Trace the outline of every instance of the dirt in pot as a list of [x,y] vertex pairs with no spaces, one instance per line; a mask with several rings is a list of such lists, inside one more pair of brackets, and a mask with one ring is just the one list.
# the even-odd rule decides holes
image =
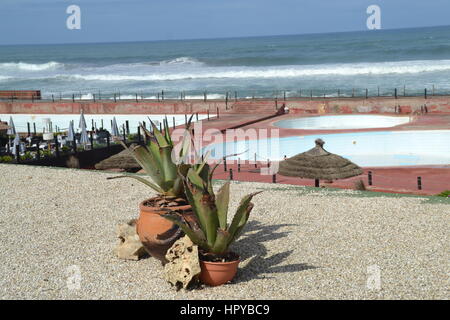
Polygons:
[[162,207],[160,208],[168,207],[172,207],[183,206],[188,205],[188,202],[184,199],[171,196],[159,196],[148,200],[143,203],[144,206],[149,207]]
[[223,262],[221,263],[227,262],[231,262],[239,260],[239,255],[235,253],[230,251],[226,253],[222,254],[216,254],[205,252],[204,250],[200,249],[199,250],[199,256],[200,260],[207,262]]

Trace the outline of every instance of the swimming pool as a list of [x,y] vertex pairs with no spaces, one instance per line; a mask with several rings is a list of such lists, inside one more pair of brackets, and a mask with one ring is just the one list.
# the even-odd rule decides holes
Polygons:
[[450,164],[450,130],[435,130],[419,131],[397,131],[363,132],[335,134],[328,134],[297,136],[256,140],[249,140],[229,142],[222,144],[218,143],[207,146],[204,150],[211,150],[211,158],[221,159],[225,155],[245,152],[242,154],[228,159],[253,160],[256,152],[258,162],[269,159],[273,161],[282,160],[284,156],[290,157],[313,148],[315,139],[322,138],[325,142],[324,148],[328,151],[342,156],[361,166],[396,166],[419,165],[437,165]]
[[274,123],[275,126],[282,128],[293,129],[316,130],[354,129],[371,128],[383,128],[396,126],[410,122],[410,118],[407,116],[394,116],[372,115],[338,115],[334,116],[324,116],[304,117],[282,120]]
[[[50,118],[54,129],[58,126],[62,130],[67,130],[70,120],[74,120],[75,129],[78,129],[78,122],[80,118],[80,114],[0,114],[1,121],[9,122],[10,117],[11,115],[17,131],[22,132],[27,132],[27,122],[29,122],[31,126],[31,131],[33,131],[33,123],[35,123],[37,132],[41,132],[45,126],[44,121],[45,118]],[[148,127],[149,124],[148,117],[157,125],[164,119],[165,115],[161,114],[123,114],[119,115],[111,114],[85,114],[85,118],[87,125],[89,131],[91,129],[93,119],[97,128],[101,128],[101,122],[103,119],[103,125],[107,130],[111,130],[111,121],[115,116],[119,129],[128,119],[130,130],[133,133],[137,132],[137,128],[140,122],[145,121]],[[171,127],[173,124],[173,118],[175,118],[175,124],[180,125],[185,123],[185,116],[182,114],[167,114],[168,122]],[[198,119],[201,120],[207,118],[207,115],[198,114]],[[194,116],[192,121],[196,121],[196,116]]]

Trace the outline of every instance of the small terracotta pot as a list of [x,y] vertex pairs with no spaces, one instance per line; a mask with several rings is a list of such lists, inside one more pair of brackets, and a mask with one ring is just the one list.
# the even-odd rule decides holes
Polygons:
[[[165,257],[167,251],[183,234],[182,230],[177,226],[160,215],[168,212],[163,209],[165,208],[157,207],[152,207],[144,205],[146,203],[158,198],[156,197],[143,201],[139,204],[140,214],[136,224],[136,230],[141,242],[148,253],[153,257],[159,259],[164,265],[167,261]],[[192,215],[191,205],[184,205],[180,206],[169,207],[171,210],[184,211],[183,215]]]
[[199,278],[201,282],[210,286],[217,286],[222,285],[232,280],[235,276],[237,272],[238,266],[240,262],[239,257],[237,260],[229,262],[212,262],[204,261],[200,260],[201,272]]

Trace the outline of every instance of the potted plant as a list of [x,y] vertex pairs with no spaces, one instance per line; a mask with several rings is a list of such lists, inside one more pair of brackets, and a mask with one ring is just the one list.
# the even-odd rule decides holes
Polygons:
[[186,177],[182,177],[185,187],[185,192],[199,225],[199,229],[195,230],[183,220],[179,213],[175,212],[166,213],[163,217],[179,226],[199,248],[199,256],[201,269],[200,280],[204,283],[213,286],[221,285],[233,279],[236,273],[240,259],[237,254],[229,250],[230,245],[240,236],[247,222],[253,206],[251,201],[254,196],[260,192],[253,193],[246,196],[242,199],[230,224],[227,223],[230,188],[230,182],[225,183],[215,196],[212,185],[212,176],[214,169],[209,171],[209,167],[206,163],[201,171],[189,169]]
[[[142,243],[149,254],[166,264],[165,254],[177,239],[182,236],[182,231],[174,224],[160,216],[170,210],[175,210],[182,213],[183,220],[195,228],[195,222],[190,205],[186,199],[182,177],[192,166],[182,161],[188,153],[191,141],[189,135],[185,135],[178,157],[182,160],[176,164],[172,159],[172,154],[174,150],[174,145],[170,135],[168,122],[165,118],[163,132],[150,120],[154,132],[149,131],[141,125],[146,142],[142,145],[128,147],[122,142],[123,147],[127,149],[150,177],[152,181],[136,175],[125,175],[107,178],[109,179],[124,178],[132,178],[138,180],[157,192],[157,196],[142,201],[139,205],[140,214],[136,224],[136,230]],[[192,115],[185,127],[189,131]]]

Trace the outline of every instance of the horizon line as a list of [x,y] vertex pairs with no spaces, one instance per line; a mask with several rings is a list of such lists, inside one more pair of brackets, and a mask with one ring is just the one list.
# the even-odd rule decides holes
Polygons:
[[21,46],[54,45],[75,45],[98,44],[107,44],[130,43],[166,42],[187,41],[197,41],[220,40],[235,39],[258,38],[271,37],[294,36],[319,35],[336,34],[353,33],[393,31],[398,30],[406,30],[436,28],[446,27],[450,27],[450,24],[446,25],[424,26],[393,28],[386,29],[366,30],[368,29],[360,30],[321,32],[298,33],[286,34],[258,35],[238,36],[232,36],[209,38],[210,37],[198,38],[170,39],[142,40],[118,41],[111,41],[99,42],[95,41],[89,42],[83,42],[39,43],[30,43],[8,44],[0,44],[0,46]]

